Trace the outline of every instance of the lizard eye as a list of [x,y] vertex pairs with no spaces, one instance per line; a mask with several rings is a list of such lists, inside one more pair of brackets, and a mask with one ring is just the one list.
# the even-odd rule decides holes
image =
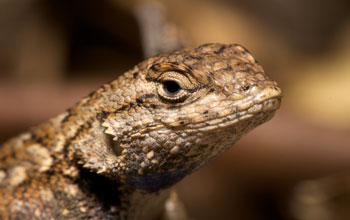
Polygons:
[[179,84],[175,81],[169,81],[171,80],[163,82],[163,89],[167,94],[172,96],[175,95],[180,92],[181,88]]
[[176,103],[182,102],[186,100],[189,96],[194,85],[191,82],[184,74],[174,71],[168,71],[170,72],[165,72],[158,78],[157,87],[157,92],[160,98],[165,101]]

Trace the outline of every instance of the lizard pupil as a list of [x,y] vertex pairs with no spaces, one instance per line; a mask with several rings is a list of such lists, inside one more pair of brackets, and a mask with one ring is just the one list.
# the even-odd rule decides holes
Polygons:
[[165,81],[163,84],[163,88],[165,92],[169,95],[176,95],[181,89],[181,88],[177,82],[173,81]]

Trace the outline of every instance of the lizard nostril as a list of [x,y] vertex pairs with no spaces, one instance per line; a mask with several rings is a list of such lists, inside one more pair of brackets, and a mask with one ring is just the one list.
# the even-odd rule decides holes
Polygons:
[[250,86],[248,85],[244,85],[243,87],[242,85],[242,90],[246,92],[250,89]]

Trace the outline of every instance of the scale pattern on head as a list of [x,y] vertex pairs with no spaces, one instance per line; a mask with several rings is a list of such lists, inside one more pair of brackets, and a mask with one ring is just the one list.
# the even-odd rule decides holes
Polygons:
[[104,175],[115,178],[135,188],[153,191],[168,187],[205,164],[234,143],[245,133],[260,124],[270,119],[279,105],[281,97],[281,92],[276,83],[268,78],[259,64],[246,49],[239,45],[211,44],[206,44],[194,49],[187,49],[157,56],[144,61],[114,81],[104,86],[83,101],[81,108],[87,103],[94,108],[94,112],[98,112],[86,130],[77,136],[72,142],[72,152],[84,166]]

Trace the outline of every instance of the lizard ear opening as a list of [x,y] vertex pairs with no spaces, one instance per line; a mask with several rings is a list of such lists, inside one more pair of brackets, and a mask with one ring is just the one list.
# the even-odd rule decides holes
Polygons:
[[116,156],[121,156],[123,149],[119,144],[118,142],[113,140],[114,138],[114,136],[109,134],[105,133],[106,138],[106,142],[108,146],[112,149]]

